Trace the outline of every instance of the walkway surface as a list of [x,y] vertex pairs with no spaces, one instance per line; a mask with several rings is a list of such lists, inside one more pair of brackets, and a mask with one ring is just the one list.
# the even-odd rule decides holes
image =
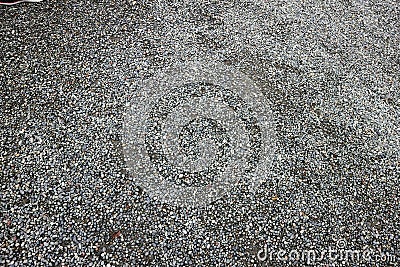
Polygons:
[[48,1],[0,7],[0,266],[287,266],[289,262],[297,266],[313,263],[323,266],[398,266],[400,261],[400,130],[400,5],[398,1],[188,1]]

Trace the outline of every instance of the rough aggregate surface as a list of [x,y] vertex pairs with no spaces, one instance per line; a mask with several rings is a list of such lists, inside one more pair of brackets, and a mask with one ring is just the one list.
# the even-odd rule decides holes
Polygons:
[[[394,266],[400,262],[400,197],[399,187],[400,165],[400,99],[399,88],[400,66],[400,4],[395,1],[232,1],[99,1],[27,3],[10,7],[0,6],[0,266],[264,266],[288,266],[288,261],[261,261],[256,255],[267,243],[271,249],[326,249],[340,240],[346,240],[346,248],[355,250],[368,248],[395,256]],[[277,152],[267,180],[251,193],[238,185],[225,196],[204,207],[196,208],[169,205],[151,197],[145,189],[132,182],[124,160],[122,138],[125,109],[140,81],[173,64],[189,60],[217,61],[242,72],[256,82],[270,104],[274,116]],[[386,262],[337,262],[323,262],[329,266],[389,266]],[[303,261],[292,261],[292,265],[303,266]]]

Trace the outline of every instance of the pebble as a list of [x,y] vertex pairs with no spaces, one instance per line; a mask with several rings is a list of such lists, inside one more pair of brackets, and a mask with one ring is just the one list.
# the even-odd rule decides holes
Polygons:
[[[260,263],[256,253],[268,243],[272,249],[328,248],[336,245],[334,240],[345,239],[348,249],[370,248],[387,252],[399,259],[399,187],[400,165],[399,76],[399,3],[395,1],[376,3],[365,1],[313,2],[276,1],[182,1],[67,2],[49,1],[0,7],[3,18],[0,32],[0,77],[0,266],[189,266],[254,266]],[[169,205],[153,198],[141,187],[132,182],[126,169],[121,141],[125,112],[138,83],[168,66],[190,60],[218,61],[249,76],[265,94],[274,115],[277,151],[268,179],[252,192],[238,185],[227,194],[206,206],[198,208]],[[121,231],[121,238],[111,239],[115,231]]]

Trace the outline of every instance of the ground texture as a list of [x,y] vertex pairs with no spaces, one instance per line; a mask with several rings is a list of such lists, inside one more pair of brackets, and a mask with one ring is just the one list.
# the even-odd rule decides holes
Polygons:
[[[395,1],[240,1],[159,1],[47,1],[39,3],[26,3],[10,7],[0,7],[0,266],[263,266],[305,265],[307,259],[278,258],[276,253],[281,250],[302,252],[308,250],[346,249],[356,251],[370,250],[372,254],[386,257],[353,260],[325,259],[313,263],[322,266],[397,266],[400,261],[400,197],[399,186],[400,164],[400,60],[400,4]],[[151,78],[163,69],[188,61],[218,62],[241,73],[253,81],[262,92],[273,115],[276,147],[272,163],[262,184],[250,192],[246,187],[236,186],[222,197],[202,207],[177,206],[161,202],[132,180],[126,165],[123,136],[126,111],[141,81]],[[181,146],[187,149],[186,154],[195,154],[189,141],[207,135],[219,150],[224,151],[225,129],[215,120],[192,120],[184,129]],[[213,177],[189,176],[189,184]],[[265,259],[260,251],[273,253]],[[156,157],[162,170],[165,162]]]

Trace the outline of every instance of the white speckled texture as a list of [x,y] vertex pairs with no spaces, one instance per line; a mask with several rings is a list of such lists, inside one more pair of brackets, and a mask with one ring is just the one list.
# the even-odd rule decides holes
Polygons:
[[[340,239],[346,240],[346,248],[379,250],[397,257],[397,266],[400,259],[399,177],[400,173],[399,121],[400,105],[399,83],[400,71],[400,4],[394,1],[205,1],[48,1],[0,7],[0,266],[261,266],[266,263],[257,259],[257,252],[269,241],[272,249],[326,249]],[[127,171],[122,144],[124,113],[141,81],[154,77],[156,73],[181,62],[200,60],[218,62],[246,75],[260,88],[272,111],[275,125],[276,152],[268,179],[253,193],[240,186],[234,188],[225,196],[201,208],[173,206],[156,200],[135,183]],[[350,266],[388,266],[383,262],[349,262]],[[270,261],[268,266],[287,266],[288,262]],[[302,267],[305,262],[292,262]],[[346,265],[336,261],[336,266]]]

